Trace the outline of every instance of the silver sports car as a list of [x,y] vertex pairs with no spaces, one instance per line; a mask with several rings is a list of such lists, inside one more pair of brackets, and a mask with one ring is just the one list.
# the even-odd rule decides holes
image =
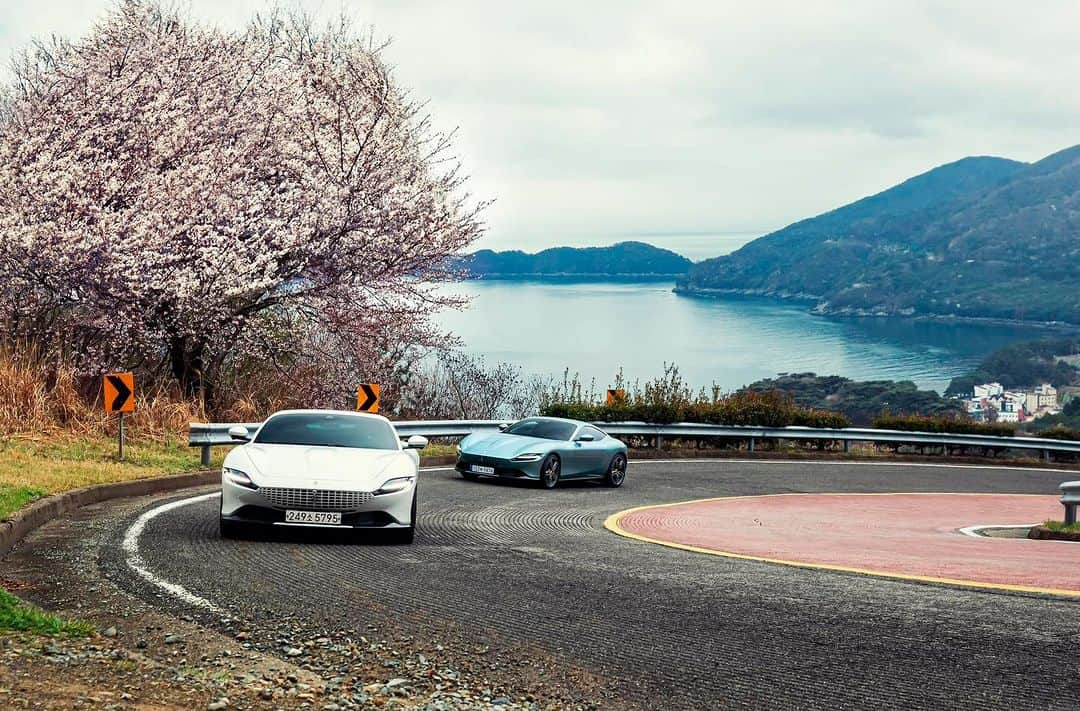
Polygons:
[[535,480],[544,488],[554,488],[561,479],[600,478],[613,487],[621,486],[625,479],[627,468],[627,447],[623,442],[606,434],[593,425],[573,420],[544,417],[530,417],[511,424],[497,433],[478,433],[467,436],[458,444],[456,468],[465,479],[473,480],[483,476]]

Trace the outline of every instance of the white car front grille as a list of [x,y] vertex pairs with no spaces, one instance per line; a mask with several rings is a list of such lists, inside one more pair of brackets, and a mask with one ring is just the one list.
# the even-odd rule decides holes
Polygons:
[[258,490],[273,506],[289,509],[324,511],[348,511],[357,509],[370,501],[373,497],[372,492],[354,491],[299,489],[274,487],[263,487]]

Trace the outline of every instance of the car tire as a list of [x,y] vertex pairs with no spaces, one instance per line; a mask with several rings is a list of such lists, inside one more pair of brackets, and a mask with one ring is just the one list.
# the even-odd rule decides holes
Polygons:
[[611,487],[618,487],[622,485],[625,480],[628,462],[625,454],[618,452],[612,459],[605,474],[604,479],[605,483]]
[[561,472],[561,460],[557,454],[551,453],[542,462],[539,471],[539,487],[546,489],[553,489],[558,485]]

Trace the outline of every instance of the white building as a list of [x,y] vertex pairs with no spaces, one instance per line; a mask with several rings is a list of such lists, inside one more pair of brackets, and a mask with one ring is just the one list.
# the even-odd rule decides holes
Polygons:
[[995,382],[993,383],[983,384],[974,386],[974,399],[979,400],[991,398],[1000,396],[1004,394],[1004,387],[999,383]]
[[1032,392],[1026,393],[1026,408],[1031,413],[1048,410],[1056,410],[1058,407],[1058,390],[1048,383],[1044,383],[1034,389]]

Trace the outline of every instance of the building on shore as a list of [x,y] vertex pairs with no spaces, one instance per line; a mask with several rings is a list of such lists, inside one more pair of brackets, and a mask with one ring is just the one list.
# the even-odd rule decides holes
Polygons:
[[964,401],[967,413],[977,421],[992,422],[1020,423],[1046,415],[1060,412],[1057,389],[1048,383],[1042,384],[1030,391],[1007,391],[999,382],[974,385],[973,397]]

